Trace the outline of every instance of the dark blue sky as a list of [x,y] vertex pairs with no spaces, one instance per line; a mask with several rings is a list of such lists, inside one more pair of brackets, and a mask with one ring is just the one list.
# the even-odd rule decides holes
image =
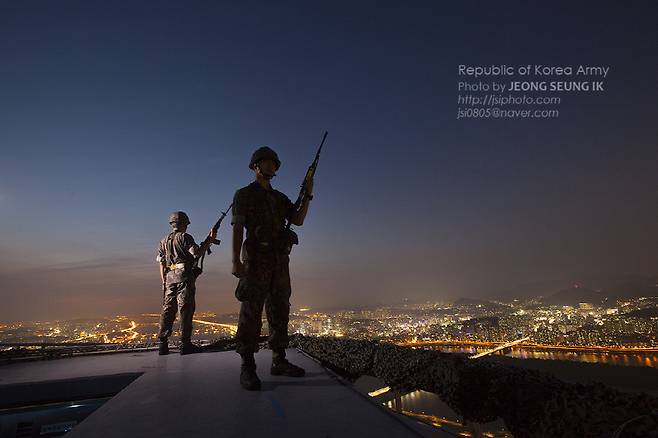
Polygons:
[[[462,296],[483,296],[527,282],[572,281],[590,274],[655,274],[658,263],[658,211],[657,44],[656,7],[653,1],[545,5],[425,2],[174,2],[28,1],[0,3],[0,217],[4,226],[0,243],[0,320],[76,317],[159,310],[160,291],[154,252],[158,241],[168,230],[167,213],[182,208],[192,217],[191,232],[199,241],[238,188],[251,182],[248,160],[253,149],[266,144],[276,150],[284,162],[273,184],[293,199],[324,129],[330,132],[316,178],[316,196],[292,257],[293,306],[318,307],[392,302],[405,298],[447,299]],[[597,94],[563,94],[558,120],[457,120],[457,65],[528,64],[610,66],[605,92]],[[199,281],[198,308],[223,313],[237,310],[227,244],[207,260],[207,272]],[[230,236],[225,226],[219,233],[228,245]]]

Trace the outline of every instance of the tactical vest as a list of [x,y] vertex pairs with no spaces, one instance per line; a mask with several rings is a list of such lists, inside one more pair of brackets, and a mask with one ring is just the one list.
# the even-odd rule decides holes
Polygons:
[[255,182],[248,186],[243,194],[246,205],[245,226],[247,233],[244,249],[247,251],[247,255],[262,252],[281,252],[283,233],[289,209],[292,204],[283,193],[273,189],[268,191]]

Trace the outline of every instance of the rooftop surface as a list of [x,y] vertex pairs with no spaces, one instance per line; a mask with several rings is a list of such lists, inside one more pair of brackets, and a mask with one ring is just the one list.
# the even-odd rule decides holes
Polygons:
[[[372,402],[314,360],[295,349],[287,349],[289,361],[306,368],[306,377],[298,378],[269,375],[271,352],[263,349],[256,354],[257,370],[263,384],[261,391],[245,391],[239,386],[240,356],[233,351],[206,353],[183,356],[173,353],[167,356],[159,356],[154,351],[134,353],[107,354],[0,366],[0,392],[5,397],[39,393],[36,382],[64,381],[85,378],[90,382],[100,377],[142,373],[118,393],[75,427],[66,435],[74,438],[93,437],[156,436],[160,437],[203,436],[239,437],[266,434],[270,436],[311,436],[324,437],[377,436],[396,437],[447,436],[434,429],[398,415]],[[64,387],[64,392],[71,390],[69,385]],[[104,387],[109,384],[105,378]]]

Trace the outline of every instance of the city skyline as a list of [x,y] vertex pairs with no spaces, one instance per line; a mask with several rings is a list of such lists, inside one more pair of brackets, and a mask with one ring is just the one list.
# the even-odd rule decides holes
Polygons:
[[[603,303],[581,302],[574,305],[545,304],[535,298],[509,301],[461,300],[450,303],[433,302],[400,304],[395,306],[374,306],[369,308],[332,310],[307,308],[294,308],[291,313],[290,332],[304,335],[345,337],[355,339],[380,340],[406,345],[418,346],[453,341],[470,345],[523,344],[519,347],[539,349],[582,349],[592,351],[658,351],[658,293],[652,296],[631,298]],[[156,342],[159,313],[140,314],[106,316],[102,318],[77,318],[72,320],[26,321],[0,324],[0,343],[65,343],[116,343],[123,344]],[[238,313],[220,314],[199,310],[194,319],[194,338],[198,341],[212,342],[218,339],[234,337],[237,330]]]

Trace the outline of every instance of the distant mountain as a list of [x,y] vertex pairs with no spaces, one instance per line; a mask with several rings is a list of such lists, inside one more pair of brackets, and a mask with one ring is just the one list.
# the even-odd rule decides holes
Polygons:
[[563,306],[567,305],[572,306],[577,306],[582,302],[597,304],[601,304],[605,301],[608,301],[606,295],[601,292],[578,286],[574,286],[569,288],[561,290],[549,296],[542,299],[542,302],[547,305],[552,305]]
[[454,306],[476,306],[480,305],[487,308],[492,309],[498,309],[509,308],[509,306],[481,299],[467,298],[460,298],[453,303]]
[[567,279],[563,280],[558,280],[542,281],[520,284],[492,292],[488,298],[497,300],[512,301],[512,299],[517,299],[534,298],[542,296],[547,296],[553,294],[557,290],[569,287],[573,283],[573,279]]
[[[535,298],[543,297],[545,303],[553,303],[557,305],[576,305],[580,302],[601,302],[605,300],[611,301],[628,298],[644,296],[658,296],[658,275],[602,275],[598,276],[585,276],[580,278],[565,280],[555,280],[542,282],[528,283],[502,290],[490,295],[490,299]],[[580,287],[573,287],[577,283]]]
[[626,278],[618,282],[612,286],[605,289],[605,294],[613,298],[628,298],[646,296],[658,296],[658,276],[647,276],[649,277]]

